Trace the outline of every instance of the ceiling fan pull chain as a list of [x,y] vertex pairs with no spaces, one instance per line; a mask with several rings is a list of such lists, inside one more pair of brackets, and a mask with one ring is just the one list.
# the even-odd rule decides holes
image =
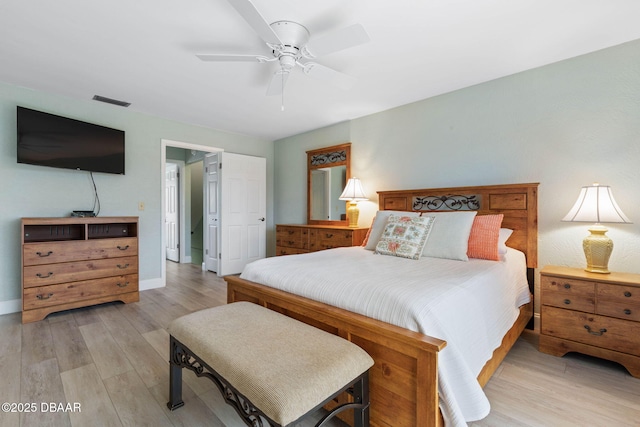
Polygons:
[[284,73],[285,75],[284,71],[281,75],[282,83],[281,102],[281,110],[283,113],[285,109],[284,104],[284,84],[285,86],[284,79]]

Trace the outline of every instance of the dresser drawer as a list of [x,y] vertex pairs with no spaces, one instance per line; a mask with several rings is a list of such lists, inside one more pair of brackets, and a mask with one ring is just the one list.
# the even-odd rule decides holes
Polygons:
[[308,253],[308,250],[304,249],[295,248],[282,246],[276,246],[276,254],[277,256],[284,255],[290,255]]
[[27,266],[49,264],[72,261],[119,257],[134,256],[138,254],[137,238],[112,238],[107,239],[76,241],[63,241],[32,243],[25,243],[23,246],[23,265]]
[[67,303],[70,301],[79,301],[111,295],[138,291],[138,274],[118,276],[106,278],[43,286],[33,287],[24,290],[23,299],[23,309],[26,310],[52,306]]
[[634,287],[601,283],[597,285],[597,304],[596,313],[628,320],[640,321],[640,288]]
[[25,267],[23,271],[23,287],[25,288],[61,283],[115,276],[126,274],[136,274],[138,271],[138,257],[124,257],[122,258],[113,258],[84,261],[70,262],[56,264],[38,265]]
[[308,236],[309,234],[308,229],[299,227],[276,226],[276,246],[281,247],[304,249],[308,249]]
[[551,307],[542,306],[541,333],[559,338],[625,353],[640,356],[640,323],[591,314]]
[[329,249],[339,247],[348,247],[353,245],[353,230],[322,229],[310,230],[310,239],[309,247],[312,251]]
[[595,294],[596,296],[595,284],[591,282],[562,278],[551,276],[541,276],[542,304],[593,313],[595,312]]

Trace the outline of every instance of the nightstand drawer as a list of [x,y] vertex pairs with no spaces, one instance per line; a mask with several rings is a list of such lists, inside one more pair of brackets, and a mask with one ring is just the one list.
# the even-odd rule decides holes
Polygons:
[[594,346],[634,355],[640,356],[640,323],[628,321],[552,307],[542,306],[541,333],[563,339],[575,341]]
[[613,285],[601,283],[597,287],[597,306],[596,313],[628,320],[640,321],[640,289],[636,287]]
[[547,305],[593,313],[595,312],[595,285],[591,282],[562,278],[551,276],[541,276],[542,304]]

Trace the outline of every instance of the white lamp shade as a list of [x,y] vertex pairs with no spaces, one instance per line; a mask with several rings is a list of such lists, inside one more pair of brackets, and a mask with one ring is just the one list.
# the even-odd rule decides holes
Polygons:
[[569,212],[562,221],[600,223],[632,223],[620,209],[613,197],[610,186],[595,185],[582,187],[580,194],[575,204]]
[[349,179],[342,194],[340,195],[339,200],[356,201],[363,201],[368,199],[364,192],[360,179],[354,177]]

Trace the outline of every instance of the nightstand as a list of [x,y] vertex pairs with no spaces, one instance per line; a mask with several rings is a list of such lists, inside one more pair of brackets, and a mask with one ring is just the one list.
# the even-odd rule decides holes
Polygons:
[[539,351],[557,356],[573,351],[617,362],[624,366],[634,377],[640,378],[640,274],[616,273],[604,274],[590,273],[581,269],[555,266],[545,266],[541,272],[541,328],[539,344]]

